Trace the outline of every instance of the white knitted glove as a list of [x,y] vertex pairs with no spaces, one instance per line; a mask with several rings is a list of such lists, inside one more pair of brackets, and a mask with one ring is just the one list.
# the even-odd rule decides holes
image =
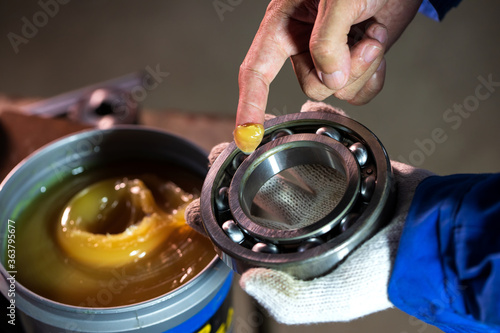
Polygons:
[[[334,270],[325,276],[306,281],[300,280],[280,271],[262,268],[251,269],[243,274],[240,280],[241,287],[252,296],[279,322],[287,324],[298,324],[348,321],[392,307],[387,294],[387,288],[400,237],[408,210],[416,188],[421,181],[433,173],[394,161],[392,165],[398,188],[395,213],[393,218],[387,226],[353,252]],[[186,217],[188,223],[200,232],[204,232],[201,222],[199,202],[193,202],[187,210]],[[346,114],[323,103],[308,102],[303,106],[302,111],[325,111]],[[210,155],[212,162],[228,144],[215,146]]]

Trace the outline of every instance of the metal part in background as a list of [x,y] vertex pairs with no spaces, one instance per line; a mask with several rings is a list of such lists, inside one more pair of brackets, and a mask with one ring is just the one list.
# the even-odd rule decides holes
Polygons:
[[139,72],[95,84],[27,105],[22,108],[28,114],[49,118],[62,116],[66,116],[75,121],[91,125],[103,129],[120,124],[136,124],[138,120],[139,103],[133,97],[131,92],[134,88],[141,87],[149,78],[147,73]]
[[138,103],[134,100],[129,92],[122,90],[110,88],[99,88],[82,97],[77,104],[73,105],[69,110],[68,117],[75,121],[96,126],[98,128],[105,129],[120,124],[133,124],[137,123],[138,109]]
[[[264,139],[256,151],[249,156],[242,154],[233,141],[221,154],[210,169],[202,190],[201,201],[202,218],[207,232],[215,245],[219,255],[228,266],[240,274],[253,267],[263,267],[281,270],[301,279],[308,279],[323,275],[340,263],[349,253],[383,227],[391,217],[394,195],[394,180],[389,158],[384,148],[375,135],[364,126],[349,118],[330,113],[318,112],[303,112],[278,117],[266,122]],[[340,174],[345,180],[345,187],[336,205],[317,218],[295,224],[276,218],[278,208],[264,211],[264,217],[274,222],[271,226],[261,223],[252,211],[257,194],[270,179],[304,166],[314,168],[318,166]],[[300,179],[291,180],[308,190],[307,185]],[[275,187],[271,188],[280,196],[280,189]],[[328,190],[329,185],[325,184],[324,190]]]

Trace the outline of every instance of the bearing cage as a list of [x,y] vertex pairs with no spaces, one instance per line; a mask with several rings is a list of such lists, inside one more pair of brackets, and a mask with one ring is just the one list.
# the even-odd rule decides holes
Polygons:
[[[265,267],[284,271],[300,279],[308,279],[322,275],[331,270],[353,250],[382,227],[392,211],[395,186],[390,163],[387,153],[377,137],[364,126],[351,119],[337,114],[321,112],[302,112],[274,118],[265,123],[265,133],[262,142],[252,155],[246,156],[232,143],[225,149],[213,164],[204,183],[201,196],[201,210],[204,226],[222,260],[239,274],[253,267]],[[298,230],[286,231],[268,229],[254,223],[241,206],[245,182],[262,162],[286,149],[294,149],[298,146],[331,149],[344,158],[348,186],[340,202],[327,217]]]

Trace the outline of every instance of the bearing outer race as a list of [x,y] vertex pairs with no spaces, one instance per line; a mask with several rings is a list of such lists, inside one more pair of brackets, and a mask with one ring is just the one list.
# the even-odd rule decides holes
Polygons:
[[201,196],[201,212],[204,225],[206,230],[222,260],[232,269],[238,273],[242,273],[251,268],[258,267],[272,268],[286,272],[300,279],[308,279],[323,275],[340,263],[349,253],[383,227],[388,221],[392,212],[393,202],[395,195],[394,180],[388,155],[377,137],[365,127],[352,119],[335,114],[322,112],[303,112],[286,115],[269,120],[264,124],[267,135],[281,128],[300,125],[331,126],[358,137],[371,153],[377,174],[377,182],[369,204],[353,226],[338,236],[323,244],[302,252],[273,254],[257,252],[235,243],[225,234],[220,225],[223,221],[217,221],[215,215],[215,198],[221,177],[232,160],[239,151],[234,142],[229,145],[214,162],[205,180]]

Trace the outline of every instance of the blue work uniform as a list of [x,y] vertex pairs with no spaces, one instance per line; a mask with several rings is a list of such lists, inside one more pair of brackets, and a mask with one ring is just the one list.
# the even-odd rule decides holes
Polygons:
[[388,288],[389,298],[394,305],[405,312],[439,328],[445,332],[458,333],[500,332],[500,174],[479,174],[471,175],[433,176],[425,179],[417,188],[405,224]]
[[[405,312],[439,328],[448,333],[500,333],[500,174],[484,174],[482,175],[455,175],[443,177],[436,176],[428,178],[421,183],[417,189],[405,224],[388,289],[389,297],[393,304]],[[424,0],[419,11],[436,20],[441,20],[450,9],[458,5],[461,0]]]
[[436,20],[442,20],[445,15],[451,8],[455,7],[459,4],[461,0],[423,0],[421,5],[419,11],[427,16],[432,18]]

